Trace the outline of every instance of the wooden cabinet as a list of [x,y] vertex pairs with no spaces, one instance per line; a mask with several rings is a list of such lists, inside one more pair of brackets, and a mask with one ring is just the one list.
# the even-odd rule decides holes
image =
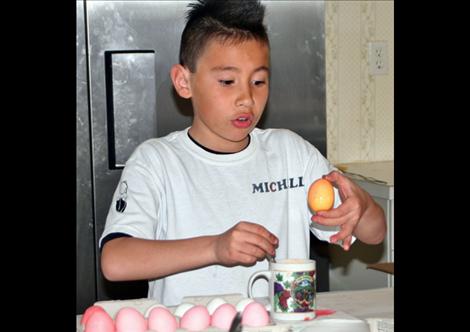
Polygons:
[[368,264],[373,264],[381,262],[394,262],[394,195],[393,172],[393,161],[385,162],[353,163],[337,165],[338,168],[344,171],[346,175],[352,179],[371,195],[374,199],[383,209],[385,213],[387,221],[387,233],[384,242],[378,245],[366,245],[358,240],[353,244],[348,252],[344,251],[341,247],[334,245],[329,245],[330,267],[329,271],[330,281],[330,290],[347,290],[366,289],[386,287],[393,287],[393,275],[379,271],[367,268]]

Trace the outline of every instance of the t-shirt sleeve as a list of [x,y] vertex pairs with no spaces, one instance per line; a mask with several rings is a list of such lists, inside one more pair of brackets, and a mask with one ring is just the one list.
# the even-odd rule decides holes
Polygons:
[[114,239],[122,237],[132,237],[128,234],[122,233],[110,233],[101,239],[101,243],[100,250],[102,250],[102,249],[106,243]]
[[159,219],[160,213],[162,184],[143,154],[142,149],[133,154],[126,164],[114,194],[108,213],[104,230],[100,238],[100,249],[103,245],[102,240],[112,233],[123,233],[133,237],[147,239],[155,239],[158,235],[161,225]]

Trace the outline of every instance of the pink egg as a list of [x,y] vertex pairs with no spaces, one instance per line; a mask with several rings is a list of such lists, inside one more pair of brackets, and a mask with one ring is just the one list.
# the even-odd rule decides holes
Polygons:
[[148,318],[148,329],[153,330],[156,332],[174,332],[178,328],[178,324],[176,319],[173,315],[168,309],[161,307],[154,307],[150,312]]
[[86,309],[81,319],[80,324],[85,325],[87,322],[92,313],[96,312],[97,311],[104,311],[104,310],[101,306],[93,305]]
[[228,331],[230,327],[231,323],[235,316],[237,312],[235,306],[231,304],[227,303],[220,305],[214,312],[211,318],[211,326],[212,326]]
[[187,310],[181,318],[180,323],[180,327],[186,329],[190,331],[201,331],[210,326],[211,319],[208,311],[206,307],[202,305],[197,305]]
[[194,307],[194,304],[190,303],[182,303],[175,309],[174,314],[176,317],[181,318],[187,310],[188,310],[193,307]]
[[250,303],[254,302],[255,301],[251,298],[245,298],[241,300],[236,304],[236,310],[240,312],[243,312],[246,306]]
[[86,321],[85,326],[84,332],[115,332],[114,324],[112,319],[106,311],[102,310],[96,310],[90,314]]
[[147,329],[147,322],[144,317],[140,312],[133,308],[129,307],[124,307],[117,312],[115,319],[116,332],[145,332]]
[[212,315],[219,306],[228,302],[219,297],[215,297],[206,304],[206,308],[207,308],[210,315]]
[[252,327],[260,327],[268,325],[270,321],[268,312],[265,307],[261,304],[257,302],[252,302],[247,305],[244,310],[242,316],[242,325]]

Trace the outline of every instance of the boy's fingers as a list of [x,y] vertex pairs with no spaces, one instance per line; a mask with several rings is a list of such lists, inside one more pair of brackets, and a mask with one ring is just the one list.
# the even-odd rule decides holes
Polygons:
[[317,212],[315,216],[322,217],[333,218],[337,218],[341,217],[346,214],[347,214],[348,210],[349,210],[347,206],[346,207],[344,203],[337,207],[327,211],[321,211]]
[[344,216],[338,217],[326,217],[318,215],[313,215],[315,216],[312,216],[311,220],[316,223],[328,226],[335,226],[340,225],[344,223]]
[[343,249],[346,251],[348,251],[350,248],[352,240],[352,235],[348,235],[350,236],[347,236],[343,242]]
[[236,232],[239,234],[235,234],[237,246],[237,251],[241,252],[261,258],[268,254],[274,255],[276,246],[269,240],[264,236],[246,229],[240,229]]
[[238,257],[239,265],[250,266],[254,264],[255,264],[258,259],[254,256],[246,253],[240,252]]
[[241,252],[245,254],[251,256],[249,257],[254,257],[258,260],[260,260],[264,258],[266,254],[266,251],[260,246],[254,245],[250,244],[252,245],[246,245],[241,248]]
[[[343,245],[345,239],[352,234],[353,228],[354,227],[348,224],[343,224],[340,231],[329,238],[332,243],[336,243],[340,241],[343,241]],[[350,246],[350,241],[349,244]]]
[[341,181],[343,178],[344,176],[339,172],[337,171],[333,171],[327,174],[321,177],[331,182],[336,185],[338,185],[338,181]]
[[279,241],[277,237],[272,233],[270,232],[264,227],[260,225],[255,223],[246,222],[242,222],[240,223],[241,229],[248,231],[248,232],[253,233],[266,239],[273,245],[277,247]]

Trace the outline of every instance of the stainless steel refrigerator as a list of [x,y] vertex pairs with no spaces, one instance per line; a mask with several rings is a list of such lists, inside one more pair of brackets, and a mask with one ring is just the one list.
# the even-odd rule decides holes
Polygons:
[[[178,97],[173,90],[169,74],[171,65],[178,62],[179,42],[189,1],[76,1],[77,17],[77,126],[77,191],[76,214],[77,314],[97,300],[146,297],[146,282],[132,282],[112,283],[105,280],[100,271],[98,241],[104,227],[107,212],[124,164],[135,147],[147,138],[163,136],[173,131],[183,129],[191,124],[192,109],[189,102]],[[266,19],[271,45],[271,90],[267,107],[259,128],[278,127],[291,129],[312,143],[326,156],[324,29],[324,1],[262,1],[266,6]],[[321,245],[312,238],[312,256],[319,266],[318,290],[328,290],[328,260],[323,257]]]

